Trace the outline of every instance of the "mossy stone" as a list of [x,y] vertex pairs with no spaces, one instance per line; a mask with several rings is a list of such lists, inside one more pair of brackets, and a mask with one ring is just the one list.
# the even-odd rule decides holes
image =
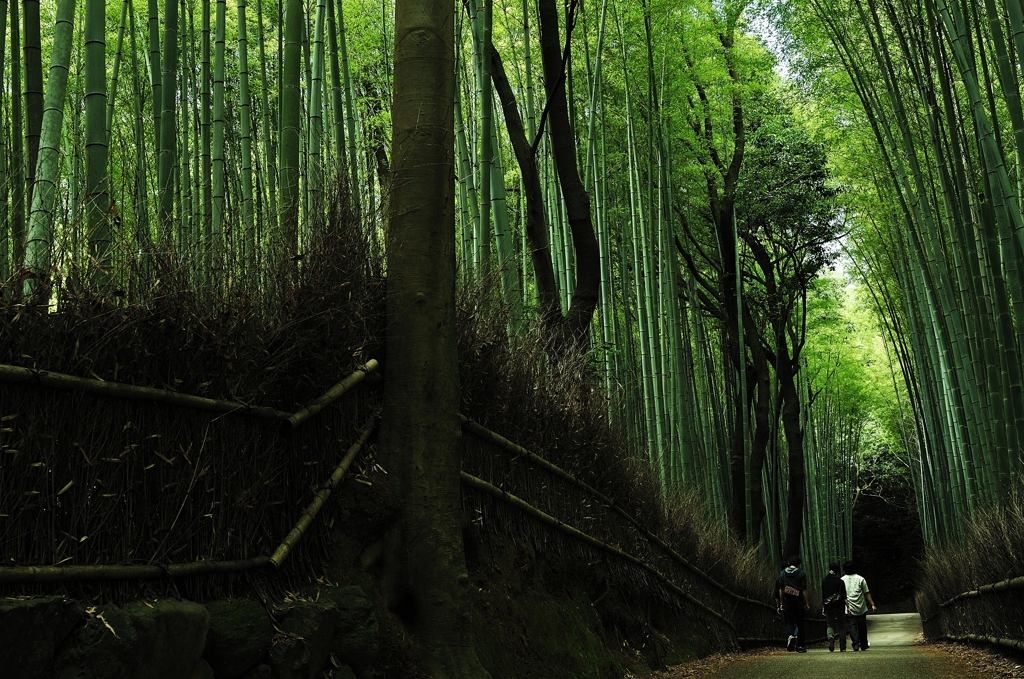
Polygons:
[[316,679],[324,668],[328,659],[335,627],[336,606],[332,600],[313,602],[296,602],[282,609],[278,616],[278,627],[283,634],[271,648],[268,660],[274,675],[277,679]]
[[215,675],[213,670],[209,664],[203,659],[199,659],[196,663],[189,678],[190,679],[215,679]]
[[137,634],[131,617],[118,607],[111,605],[103,605],[89,609],[86,622],[71,634],[54,659],[54,676],[58,679],[135,679],[138,662]]
[[262,661],[270,650],[274,632],[272,620],[262,605],[254,601],[238,599],[226,599],[207,603],[205,607],[209,613],[210,624],[203,658],[209,663],[218,679],[235,679]]
[[328,593],[328,598],[335,603],[335,630],[331,645],[331,650],[342,664],[351,666],[356,676],[362,678],[370,675],[380,650],[380,631],[372,603],[362,588],[357,586],[333,587]]
[[[514,626],[510,629],[489,625],[478,610],[474,612],[474,635],[478,655],[484,667],[497,679],[519,676],[520,654],[532,656],[531,662],[536,666],[545,668],[546,676],[570,677],[574,679],[603,679],[622,676],[626,673],[595,631],[600,623],[593,611],[588,610],[589,602],[550,598],[527,597],[517,601],[516,608],[521,626]],[[510,632],[516,633],[512,638],[508,636]]]
[[242,679],[272,679],[273,674],[270,666],[265,664],[259,664],[245,672],[242,676]]
[[57,648],[82,615],[82,608],[66,601],[60,595],[30,599],[0,599],[0,666],[6,676],[30,679],[47,676]]
[[203,652],[209,625],[209,614],[202,605],[186,601],[163,601],[149,605],[139,602],[130,604],[123,609],[131,618],[137,635],[138,671],[133,679],[178,679],[189,676]]

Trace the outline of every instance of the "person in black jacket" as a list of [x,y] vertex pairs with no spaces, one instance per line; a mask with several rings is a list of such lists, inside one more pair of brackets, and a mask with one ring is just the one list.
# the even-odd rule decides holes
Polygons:
[[823,606],[823,613],[827,621],[828,627],[829,651],[833,652],[835,648],[835,640],[839,638],[840,652],[846,652],[847,623],[846,616],[847,597],[845,584],[840,575],[840,566],[838,562],[829,563],[829,570],[821,585],[821,591]]
[[787,638],[787,651],[805,653],[805,612],[810,609],[807,593],[807,578],[805,572],[800,569],[802,561],[800,555],[795,555],[787,559],[788,566],[780,573],[776,587],[776,593],[785,622]]

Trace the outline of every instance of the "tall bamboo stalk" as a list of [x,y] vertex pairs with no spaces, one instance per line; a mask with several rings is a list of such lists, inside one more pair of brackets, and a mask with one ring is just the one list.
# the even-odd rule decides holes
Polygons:
[[245,265],[251,264],[256,251],[255,246],[257,241],[254,228],[254,199],[253,194],[251,101],[247,29],[246,0],[238,0],[238,47],[239,69],[239,106],[241,157],[240,163],[242,204],[241,214],[242,220],[242,231],[240,260]]
[[11,68],[11,91],[15,94],[11,98],[11,182],[12,190],[11,207],[12,271],[16,271],[24,266],[25,244],[26,181],[24,168],[23,121],[22,99],[18,94],[22,87],[21,66],[22,60],[16,57],[21,50],[19,10],[19,1],[10,2]]
[[86,173],[86,193],[90,255],[96,266],[94,281],[101,286],[105,282],[110,265],[111,232],[107,217],[110,201],[108,196],[107,175],[108,138],[106,122],[107,105],[106,88],[105,14],[106,4],[104,0],[86,0],[85,5],[85,108],[86,124],[85,147]]
[[[264,229],[276,237],[278,226],[277,193],[277,157],[271,137],[272,121],[269,94],[269,79],[267,75],[268,65],[265,46],[265,31],[263,21],[263,0],[258,0],[257,8],[259,20],[259,32],[258,36],[259,54],[261,65],[260,73],[261,93],[261,132],[263,151],[263,163],[266,180],[266,192],[269,208],[266,212],[269,223],[263,225]],[[264,200],[260,200],[261,207]]]
[[50,269],[54,228],[54,208],[59,177],[60,145],[70,60],[72,48],[76,0],[59,0],[54,31],[54,47],[44,103],[37,165],[35,173],[36,181],[29,218],[24,265],[31,271],[31,276],[25,280],[24,292],[41,304],[48,305],[50,292]]
[[211,156],[212,172],[211,192],[212,198],[211,239],[207,245],[213,264],[213,270],[207,273],[215,277],[221,264],[222,249],[224,245],[226,185],[225,154],[225,92],[226,0],[217,0],[214,27],[214,44],[212,130]]
[[27,154],[26,163],[26,180],[27,184],[26,205],[31,205],[34,190],[44,108],[42,50],[40,15],[40,0],[23,0],[24,42],[23,50],[24,54],[25,93],[25,138]]
[[284,58],[282,71],[280,147],[280,232],[276,235],[278,264],[282,264],[284,257],[296,251],[299,223],[299,177],[301,106],[300,81],[302,56],[301,51],[301,39],[304,20],[301,0],[287,0],[284,30]]
[[342,0],[337,0],[338,35],[341,49],[343,83],[345,94],[345,115],[347,131],[349,183],[354,206],[358,215],[360,211],[359,170],[357,159],[355,128],[355,92],[350,70]]
[[123,57],[123,48],[124,38],[127,22],[127,17],[130,0],[123,0],[121,15],[119,22],[115,53],[111,76],[110,93],[108,99],[105,126],[108,146],[109,145],[118,85],[119,80],[120,68]]
[[316,6],[315,20],[313,36],[313,49],[309,101],[309,164],[307,182],[310,188],[310,205],[312,213],[320,213],[322,204],[321,194],[323,186],[322,172],[323,168],[322,155],[323,119],[323,85],[325,74],[325,58],[323,37],[327,0],[318,0]]
[[7,149],[8,145],[7,137],[6,102],[7,97],[4,85],[5,79],[5,65],[8,9],[7,0],[0,0],[0,125],[5,130],[0,133],[0,282],[5,283],[11,274],[12,270],[9,223],[9,198],[9,170]]
[[[174,221],[174,212],[175,166],[177,162],[177,109],[179,57],[178,32],[179,28],[178,5],[176,0],[166,0],[164,15],[163,48],[162,54],[163,66],[161,89],[162,104],[160,118],[160,130],[158,148],[158,171],[160,246],[169,253],[173,242],[175,226]],[[158,103],[154,99],[154,107]]]

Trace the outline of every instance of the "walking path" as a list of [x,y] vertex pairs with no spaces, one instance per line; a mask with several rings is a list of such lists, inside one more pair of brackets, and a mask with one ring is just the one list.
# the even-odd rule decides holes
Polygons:
[[868,616],[868,636],[871,646],[867,652],[852,652],[849,647],[846,653],[830,653],[826,646],[809,649],[806,654],[790,653],[776,653],[731,665],[710,675],[715,679],[851,679],[859,677],[869,677],[877,679],[965,679],[964,668],[953,664],[946,656],[923,646],[913,645],[921,630],[920,615],[912,613]]

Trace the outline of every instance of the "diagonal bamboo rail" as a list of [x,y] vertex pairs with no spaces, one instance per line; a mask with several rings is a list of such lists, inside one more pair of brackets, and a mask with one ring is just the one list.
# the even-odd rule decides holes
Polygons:
[[315,496],[298,521],[269,559],[276,568],[280,568],[282,564],[304,533],[333,491],[344,478],[350,466],[369,439],[377,424],[376,416],[365,425],[359,438],[349,449],[344,457],[325,484]]
[[257,406],[238,402],[213,399],[162,389],[73,376],[39,369],[0,364],[0,382],[34,384],[52,388],[90,393],[106,396],[160,403],[227,414],[247,415],[263,419],[284,420],[293,428],[298,426],[359,384],[369,375],[375,372],[380,365],[375,359],[370,359],[364,366],[353,372],[307,406],[294,413],[288,413],[273,408]]
[[961,643],[970,642],[986,643],[1018,651],[1024,651],[1024,641],[1013,639],[971,634],[964,635],[945,635],[941,638]]
[[956,602],[965,598],[981,596],[985,594],[1024,589],[1024,577],[1018,577],[994,583],[981,586],[974,590],[967,591],[953,597],[945,602],[939,605],[944,608],[949,606]]
[[7,584],[16,583],[82,581],[87,580],[133,580],[171,578],[188,576],[239,572],[268,566],[272,563],[267,555],[243,560],[221,561],[205,561],[160,565],[135,565],[109,564],[54,566],[0,567],[0,583]]
[[[957,602],[967,598],[971,598],[993,593],[1018,590],[1024,589],[1024,575],[995,583],[983,585],[973,590],[963,592],[939,604],[940,608],[934,611],[932,615],[926,617],[922,616],[922,623],[926,623],[937,618],[943,613],[942,608],[948,608]],[[980,637],[973,640],[987,640],[996,638]],[[951,637],[945,637],[957,641],[962,640]],[[997,643],[995,640],[989,643]]]
[[264,419],[285,420],[290,417],[289,413],[270,408],[229,401],[224,401],[175,392],[168,390],[72,376],[43,370],[7,365],[0,365],[0,382],[36,384],[57,389],[79,391],[107,396],[160,403],[227,414],[248,415]]
[[549,515],[502,489],[465,472],[461,472],[461,479],[463,484],[481,491],[514,507],[535,519],[569,535],[578,540],[623,559],[649,572],[666,587],[724,624],[735,633],[736,629],[732,621],[688,593],[651,565],[636,557],[613,546],[607,544]]
[[619,507],[607,496],[550,462],[460,414],[463,429],[473,435],[513,454],[527,459],[537,466],[570,483],[595,497],[628,522],[675,561],[721,592],[737,601],[763,607],[773,611],[775,607],[765,602],[759,601],[734,593],[679,554],[669,544],[643,526],[635,517]]
[[356,370],[315,400],[311,404],[285,418],[289,425],[294,429],[360,383],[370,374],[375,372],[379,366],[378,362],[374,359],[369,359],[364,366]]
[[[152,565],[125,565],[109,564],[61,566],[0,567],[0,583],[14,583],[81,580],[142,579],[236,572],[269,566],[279,569],[336,487],[344,478],[352,462],[369,439],[376,425],[374,418],[364,428],[362,433],[272,556],[230,561],[204,561],[180,564]],[[267,419],[284,420],[294,429],[349,391],[378,369],[378,361],[371,359],[360,369],[355,371],[300,411],[290,414],[274,409],[177,393],[173,391],[77,377],[47,371],[0,364],[0,381],[16,383],[33,383],[53,388],[82,391],[109,396],[163,403],[229,414],[245,414]],[[531,462],[599,499],[662,549],[675,561],[723,593],[738,601],[774,610],[769,604],[736,594],[691,563],[605,495],[552,463],[460,414],[463,428],[470,433]],[[614,554],[649,571],[667,587],[718,619],[735,631],[733,623],[680,588],[649,564],[555,519],[514,496],[463,472],[463,482],[494,495],[534,517],[586,543]]]

